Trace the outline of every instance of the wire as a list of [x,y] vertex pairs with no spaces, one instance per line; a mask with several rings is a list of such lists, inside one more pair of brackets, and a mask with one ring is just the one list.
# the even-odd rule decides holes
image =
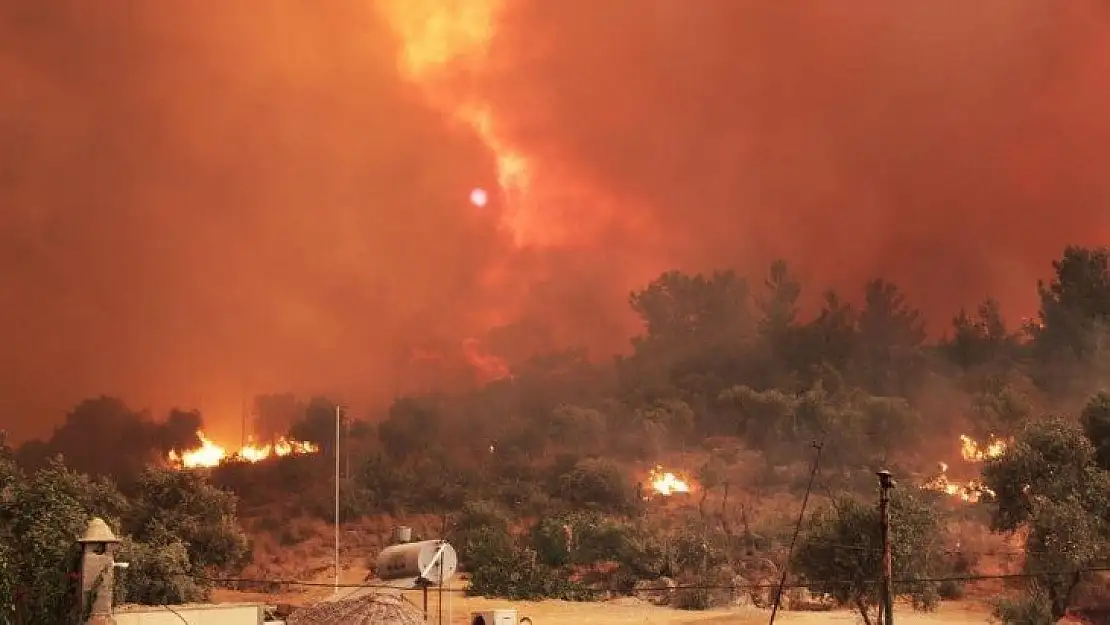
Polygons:
[[[930,577],[906,577],[894,578],[893,583],[900,585],[952,582],[971,582],[993,580],[1010,580],[1072,575],[1077,574],[1101,572],[1110,572],[1110,566],[1090,566],[1064,570],[998,574],[976,574]],[[749,590],[784,588],[784,589],[807,588],[825,585],[874,584],[882,583],[883,579],[846,579],[842,580],[816,579],[803,582],[781,584],[775,583],[728,584],[691,584],[649,589],[645,592],[677,591],[682,590]],[[283,586],[312,587],[334,587],[333,583],[291,580],[248,578],[212,578],[182,573],[177,575],[221,585],[246,583],[269,584]],[[384,584],[340,584],[340,588],[410,590]],[[465,593],[467,589],[459,588],[444,588],[444,593]]]
[[173,608],[169,605],[164,603],[160,605],[175,615],[180,621],[186,625],[190,625],[187,619]]
[[816,452],[804,497],[799,511],[799,515],[784,564],[778,589],[776,593],[770,619],[770,625],[773,625],[781,603],[782,591],[783,586],[786,582],[790,564],[796,544],[804,521],[806,508],[819,468],[823,444],[823,443],[813,443]]

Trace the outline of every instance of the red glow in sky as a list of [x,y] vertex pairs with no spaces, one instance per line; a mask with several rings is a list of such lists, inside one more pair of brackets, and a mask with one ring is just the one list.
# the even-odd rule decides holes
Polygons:
[[[334,394],[350,404],[367,403],[409,389],[467,382],[479,348],[508,358],[559,345],[587,344],[601,354],[624,348],[635,326],[627,310],[627,292],[664,270],[731,267],[757,277],[774,257],[785,257],[813,291],[832,286],[852,294],[876,274],[898,281],[939,329],[957,309],[993,293],[1015,317],[1033,312],[1036,282],[1066,243],[1104,243],[1110,228],[1110,8],[1097,0],[932,0],[769,3],[645,0],[375,0],[369,3],[199,3],[176,0],[122,5],[6,0],[0,6],[0,229],[0,416],[17,439],[42,434],[82,397],[116,393],[138,407],[199,407],[236,437],[243,396],[275,390]],[[476,186],[488,192],[483,210],[460,210],[464,193]]]

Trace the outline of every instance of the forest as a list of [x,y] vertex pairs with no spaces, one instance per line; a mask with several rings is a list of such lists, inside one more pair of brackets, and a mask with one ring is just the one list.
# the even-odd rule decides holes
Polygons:
[[[0,615],[59,613],[70,591],[61,581],[74,564],[60,537],[77,534],[91,515],[103,516],[127,538],[124,548],[149,581],[116,589],[138,603],[203,599],[220,576],[251,577],[253,536],[301,517],[333,521],[330,483],[336,453],[342,463],[341,523],[382,514],[400,520],[421,518],[455,542],[475,594],[516,598],[553,597],[584,600],[653,590],[675,608],[702,609],[739,600],[768,605],[787,564],[794,605],[810,602],[794,589],[856,611],[873,623],[879,574],[876,470],[888,469],[899,479],[893,500],[896,592],[924,610],[989,583],[993,552],[970,545],[1016,539],[1021,558],[1000,582],[996,612],[1005,623],[1048,623],[1103,592],[1110,516],[1110,395],[1102,394],[1110,367],[1110,250],[1067,247],[1035,288],[1041,302],[1035,318],[1012,320],[992,297],[931,327],[896,284],[878,278],[864,284],[860,294],[807,295],[785,261],[773,262],[764,275],[665,273],[629,295],[629,306],[643,323],[627,354],[605,359],[580,348],[508,362],[508,375],[470,389],[400,397],[373,415],[344,415],[342,448],[335,448],[335,403],[281,392],[255,398],[253,426],[258,439],[309,441],[318,452],[249,462],[232,458],[208,470],[181,470],[166,459],[199,446],[204,415],[183,408],[158,419],[113,397],[90,398],[75,407],[48,440],[0,446],[0,597],[13,597]],[[672,470],[690,485],[689,494],[669,495],[651,491],[653,467]],[[961,458],[960,436],[998,451]],[[797,547],[789,549],[802,499],[812,491]],[[964,490],[937,488],[939,481],[967,484]]]

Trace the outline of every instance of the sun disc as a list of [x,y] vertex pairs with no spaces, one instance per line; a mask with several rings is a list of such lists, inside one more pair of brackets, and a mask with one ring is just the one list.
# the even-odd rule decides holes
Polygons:
[[471,204],[479,208],[485,207],[488,202],[488,194],[483,188],[475,188],[470,193],[469,199]]

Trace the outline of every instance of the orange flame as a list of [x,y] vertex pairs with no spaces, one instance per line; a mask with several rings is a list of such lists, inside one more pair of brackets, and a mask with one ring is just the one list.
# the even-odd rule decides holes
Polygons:
[[654,491],[659,494],[665,496],[669,496],[676,493],[690,493],[691,489],[688,482],[678,477],[672,472],[665,471],[662,467],[657,465],[649,472],[649,480]]
[[[984,495],[993,496],[993,492],[978,480],[973,480],[963,483],[953,481],[947,476],[948,464],[944,462],[939,462],[939,472],[922,484],[923,489],[944,493],[970,503],[978,502]],[[1009,442],[990,435],[985,443],[981,443],[967,435],[960,435],[960,453],[963,460],[969,463],[978,463],[999,457],[1005,453]]]
[[201,446],[195,449],[182,452],[170,451],[168,458],[172,465],[187,468],[208,468],[217,466],[223,462],[231,459],[252,463],[256,463],[271,457],[317,453],[320,447],[308,442],[289,440],[283,437],[270,444],[260,445],[248,443],[230,455],[226,449],[207,438],[203,432],[198,431],[197,435],[201,442]]
[[965,435],[960,435],[961,447],[961,455],[965,461],[972,462],[981,462],[987,460],[996,458],[1004,454],[1008,446],[1008,442],[997,438],[991,435],[985,444],[979,443],[969,436]]
[[995,493],[984,485],[978,480],[971,480],[965,483],[952,482],[947,475],[948,465],[943,462],[939,462],[939,472],[922,485],[923,489],[946,494],[960,499],[969,503],[976,503],[985,495],[993,497]]

